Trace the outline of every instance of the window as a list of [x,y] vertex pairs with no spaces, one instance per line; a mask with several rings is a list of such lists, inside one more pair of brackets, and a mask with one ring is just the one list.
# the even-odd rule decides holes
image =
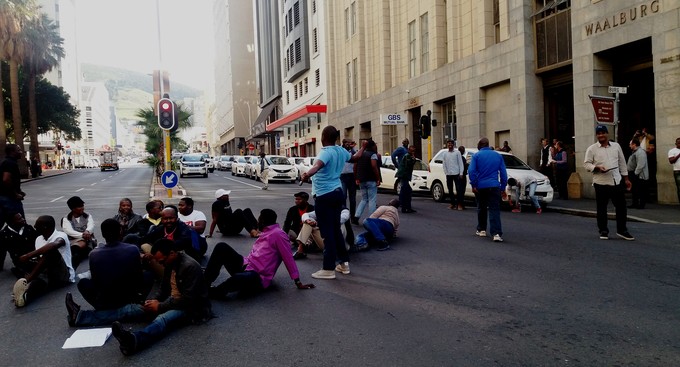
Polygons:
[[312,0],[312,13],[314,13],[314,15],[317,11],[316,4],[316,0]]
[[312,39],[313,45],[313,53],[318,53],[318,33],[317,28],[314,28],[312,34],[313,32],[313,41]]
[[345,16],[345,36],[348,41],[350,37],[350,23],[349,8],[345,8],[344,14]]
[[297,100],[298,98],[298,87],[297,82],[294,86],[294,99]]
[[289,65],[291,69],[294,66],[295,62],[295,54],[293,46],[292,45],[289,49]]
[[351,94],[352,88],[352,82],[351,84],[352,78],[351,63],[347,63],[346,66],[346,72],[347,78],[346,82],[347,94],[347,103],[348,105],[352,103],[352,98]]
[[297,63],[301,62],[302,58],[301,59],[302,54],[301,47],[301,39],[299,38],[295,40],[295,63]]
[[442,104],[442,115],[444,120],[442,124],[443,133],[442,136],[442,144],[446,144],[445,143],[447,139],[457,140],[457,131],[456,108],[455,101]]
[[299,89],[300,97],[304,96],[303,95],[303,83],[301,80],[299,83]]
[[293,16],[292,9],[289,9],[288,12],[288,32],[291,32],[293,28]]
[[535,43],[537,60],[536,61],[538,70],[551,67],[570,62],[572,58],[571,23],[570,4],[572,0],[534,0],[535,7],[534,9]]
[[304,93],[307,94],[309,89],[308,84],[308,79],[306,76],[304,79]]
[[320,69],[316,69],[315,72],[315,86],[318,87],[320,86]]
[[288,15],[285,15],[284,20],[284,34],[287,36],[289,32],[287,25],[288,23]]
[[287,105],[290,104],[290,91],[286,91],[286,103]]
[[387,150],[391,152],[399,146],[398,143],[398,137],[397,126],[395,125],[389,125],[388,124],[387,129],[388,141],[387,139],[388,145]]
[[296,26],[300,24],[300,19],[299,2],[295,2],[293,7],[294,19],[294,25]]
[[494,36],[494,40],[495,44],[500,43],[500,7],[499,0],[493,0],[493,18]]
[[352,62],[352,84],[353,88],[352,97],[353,101],[357,101],[359,98],[358,77],[358,61],[355,57]]
[[420,17],[421,47],[421,73],[427,72],[429,69],[429,41],[428,18],[428,14],[426,13]]
[[356,34],[357,28],[357,7],[356,2],[352,2],[351,5],[351,35],[352,35]]
[[409,59],[409,77],[411,78],[416,75],[416,26],[415,21],[411,21],[408,25]]

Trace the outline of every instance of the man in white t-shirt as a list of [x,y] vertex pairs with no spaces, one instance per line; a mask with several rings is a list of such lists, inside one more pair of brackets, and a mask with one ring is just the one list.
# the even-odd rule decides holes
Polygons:
[[178,216],[181,221],[194,230],[203,237],[204,232],[206,227],[207,221],[206,217],[203,212],[194,209],[194,202],[192,198],[188,197],[185,197],[179,200],[178,207],[179,212]]
[[680,203],[680,137],[678,137],[675,142],[675,148],[670,149],[668,153],[668,159],[673,168],[673,172],[676,185],[678,200]]
[[39,235],[35,241],[35,250],[21,256],[18,260],[24,263],[34,263],[33,269],[27,277],[19,279],[15,284],[13,290],[14,300],[16,307],[23,307],[28,303],[49,290],[61,287],[75,282],[75,272],[72,266],[71,250],[68,236],[63,232],[55,230],[56,224],[53,216],[41,216],[36,220],[35,228]]

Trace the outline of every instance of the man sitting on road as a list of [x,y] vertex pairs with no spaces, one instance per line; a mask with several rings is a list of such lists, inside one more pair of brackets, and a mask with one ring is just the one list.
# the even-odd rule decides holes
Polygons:
[[78,282],[78,288],[83,298],[96,309],[115,309],[131,303],[139,303],[145,299],[153,284],[153,279],[149,278],[146,282],[143,276],[141,260],[139,249],[134,245],[120,242],[122,227],[116,219],[105,219],[101,225],[101,233],[107,243],[94,249],[90,254],[89,261],[91,277],[82,279]]
[[212,298],[224,298],[231,292],[256,293],[269,287],[279,266],[283,262],[298,289],[307,289],[314,288],[313,284],[302,284],[299,278],[299,272],[289,248],[290,243],[287,235],[276,222],[277,216],[272,209],[262,209],[258,221],[258,226],[261,231],[259,238],[255,242],[249,255],[244,258],[225,242],[218,243],[212,253],[205,271],[205,278],[208,285],[212,284],[218,277],[222,266],[224,266],[231,276],[226,281],[215,287],[211,287],[209,293]]
[[373,244],[377,244],[377,251],[389,250],[389,241],[396,236],[397,231],[399,224],[399,216],[398,209],[401,203],[396,199],[392,199],[387,205],[383,205],[377,208],[368,218],[364,220],[363,225],[367,232],[362,233],[357,236],[356,246],[361,249]]
[[[303,224],[299,234],[295,240],[298,248],[293,256],[296,261],[307,257],[305,249],[309,248],[314,243],[320,250],[324,250],[324,242],[319,229],[316,216],[316,212],[312,211],[302,215],[301,219]],[[350,217],[350,212],[347,208],[343,208],[341,212],[341,217],[340,221],[342,234],[346,241],[346,250],[350,250],[350,246],[354,244],[354,236],[352,227],[349,221]]]
[[68,237],[73,259],[73,268],[76,269],[80,263],[88,257],[89,252],[97,246],[97,241],[94,235],[95,222],[91,215],[85,212],[84,202],[79,196],[73,196],[67,200],[67,205],[71,211],[62,219],[61,224],[63,231]]
[[122,231],[123,237],[130,233],[134,233],[136,225],[142,220],[141,216],[133,212],[132,207],[132,201],[128,198],[122,198],[119,203],[119,208],[118,213],[112,218],[120,223]]
[[15,284],[13,290],[14,300],[16,307],[24,307],[28,302],[32,301],[49,290],[64,286],[75,282],[75,272],[72,266],[71,253],[68,236],[63,232],[56,230],[56,222],[52,216],[41,216],[36,220],[35,229],[39,235],[35,240],[35,250],[20,256],[19,260],[23,266],[32,266],[30,273],[24,278],[19,279]]
[[31,272],[35,265],[34,262],[25,263],[19,260],[21,256],[35,250],[35,240],[39,235],[32,226],[27,224],[21,213],[15,213],[9,212],[5,219],[7,224],[0,232],[0,270],[4,264],[6,253],[9,253],[14,266],[11,270],[14,275],[18,278],[24,278]]
[[160,200],[152,200],[146,204],[145,208],[147,212],[142,219],[143,220],[138,221],[134,229],[123,238],[122,242],[134,244],[138,246],[138,247],[142,245],[142,238],[148,234],[152,228],[161,224],[161,212],[164,207],[164,203]]
[[[119,341],[121,352],[125,355],[130,355],[151,345],[162,338],[169,332],[185,325],[205,322],[212,317],[211,305],[208,296],[208,291],[201,267],[197,262],[178,248],[175,242],[167,239],[161,239],[152,246],[151,253],[156,261],[165,267],[164,275],[159,294],[141,304],[129,304],[115,310],[81,310],[80,306],[75,303],[70,293],[66,294],[66,306],[68,313],[68,322],[70,326],[95,326],[112,325],[112,331],[115,338]],[[142,330],[133,332],[124,328],[119,321],[142,319],[147,316],[155,316],[154,320]]]
[[291,242],[295,243],[298,235],[302,227],[302,215],[309,212],[314,211],[314,206],[308,203],[309,194],[305,192],[297,192],[294,196],[295,205],[288,209],[283,225],[283,231],[287,233]]
[[142,242],[145,244],[141,246],[144,253],[150,253],[152,247],[150,244],[154,243],[158,240],[163,238],[172,240],[176,245],[177,251],[184,251],[190,256],[198,261],[200,261],[207,250],[207,243],[202,242],[198,239],[199,235],[188,226],[179,220],[178,215],[178,209],[171,205],[167,205],[161,213],[161,226],[154,227],[148,235],[143,238]]
[[206,215],[202,212],[194,209],[194,202],[192,198],[188,197],[185,197],[179,200],[178,206],[179,214],[179,220],[192,229],[198,236],[193,236],[193,241],[199,241],[199,248],[201,248],[204,255],[207,248],[207,242],[204,234],[207,223]]
[[238,235],[244,228],[249,232],[251,237],[256,238],[259,234],[257,227],[257,221],[249,208],[232,210],[229,199],[230,190],[218,189],[215,193],[216,200],[212,205],[212,222],[210,228],[208,237],[212,237],[216,226],[223,235]]

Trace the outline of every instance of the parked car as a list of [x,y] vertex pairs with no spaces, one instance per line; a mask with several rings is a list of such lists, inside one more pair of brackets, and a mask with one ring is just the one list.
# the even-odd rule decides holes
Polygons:
[[229,155],[223,155],[217,158],[216,169],[223,171],[231,170],[233,159],[233,157]]
[[299,180],[302,174],[306,173],[313,165],[317,157],[291,157],[287,159],[291,162],[290,163],[294,165],[297,170],[297,179]]
[[[499,151],[498,153],[502,155],[506,168],[508,178],[514,178],[520,181],[528,175],[534,177],[537,182],[536,194],[542,205],[546,205],[552,202],[554,191],[550,184],[549,178],[539,172],[534,170],[519,158],[509,153]],[[442,149],[435,155],[430,163],[429,187],[432,197],[435,201],[443,201],[448,198],[449,193],[446,184],[446,178],[443,171],[442,159],[444,152],[448,149]],[[462,158],[469,163],[474,155],[478,150],[474,148],[467,148]],[[474,194],[470,185],[468,175],[465,196],[468,198],[474,198]],[[528,197],[522,197],[519,202],[529,204],[532,203]]]
[[[380,170],[382,179],[380,189],[394,190],[398,194],[401,189],[401,180],[395,177],[397,169],[393,164],[390,156],[382,156],[382,163]],[[417,158],[416,160],[410,184],[414,192],[429,192],[428,184],[427,184],[429,172],[428,171],[428,165]]]
[[258,167],[260,158],[257,156],[251,156],[246,165],[245,170],[245,176],[251,179],[256,180],[257,180],[257,175],[255,171],[257,165]]
[[[266,155],[264,158],[268,165],[268,178],[269,182],[278,181],[288,181],[292,183],[296,182],[298,175],[297,169],[289,160],[289,159],[283,156],[273,155]],[[260,165],[258,159],[258,163],[254,165],[254,170],[255,180],[259,179],[261,171]]]
[[208,170],[211,173],[213,173],[215,169],[215,165],[214,161],[212,157],[210,157],[208,153],[201,153],[202,157],[202,158],[206,163]]
[[180,158],[179,162],[179,171],[180,177],[184,177],[188,175],[201,175],[204,177],[208,177],[208,164],[201,153],[192,153],[190,154],[185,154]]
[[245,176],[246,168],[246,166],[251,156],[235,156],[234,159],[235,159],[232,163],[232,168],[231,172],[232,176]]

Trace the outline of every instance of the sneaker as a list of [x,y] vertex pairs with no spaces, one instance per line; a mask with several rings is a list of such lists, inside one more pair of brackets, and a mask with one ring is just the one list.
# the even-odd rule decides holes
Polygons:
[[604,231],[600,231],[599,239],[600,238],[602,240],[607,240],[609,239],[608,234],[608,232]]
[[520,213],[521,211],[521,209],[517,208],[516,208],[511,211],[514,213]]
[[268,187],[265,186],[265,187],[260,188],[263,190],[268,190]]
[[346,275],[349,274],[350,274],[350,270],[349,263],[347,262],[343,262],[336,265],[338,266],[335,267],[335,271]]
[[112,332],[113,336],[117,339],[120,344],[120,348],[121,352],[125,355],[133,355],[136,351],[136,337],[130,330],[126,330],[119,321],[115,321],[112,325]]
[[380,241],[378,245],[377,251],[382,251],[389,250],[390,248],[389,243],[385,240],[381,241]]
[[80,306],[74,302],[71,292],[67,292],[65,300],[66,307],[68,312],[67,319],[69,326],[74,327],[76,326],[77,317],[80,310]]
[[482,237],[486,237],[486,231],[482,230],[481,231],[477,231],[476,234],[477,236]]
[[493,241],[496,242],[503,242],[503,241],[502,237],[498,234],[497,234],[493,236]]
[[326,270],[322,269],[312,274],[312,278],[319,279],[334,279],[336,278],[335,273],[335,271],[331,270]]
[[620,233],[618,232],[616,233],[619,237],[629,241],[633,241],[635,238],[627,231],[625,231]]
[[89,270],[82,273],[77,274],[77,278],[80,279],[91,279],[91,271]]
[[26,291],[28,288],[28,281],[24,278],[20,278],[15,284],[13,289],[14,301],[16,307],[24,307],[26,303]]
[[541,214],[542,212],[542,208],[538,208],[536,211],[536,214]]

